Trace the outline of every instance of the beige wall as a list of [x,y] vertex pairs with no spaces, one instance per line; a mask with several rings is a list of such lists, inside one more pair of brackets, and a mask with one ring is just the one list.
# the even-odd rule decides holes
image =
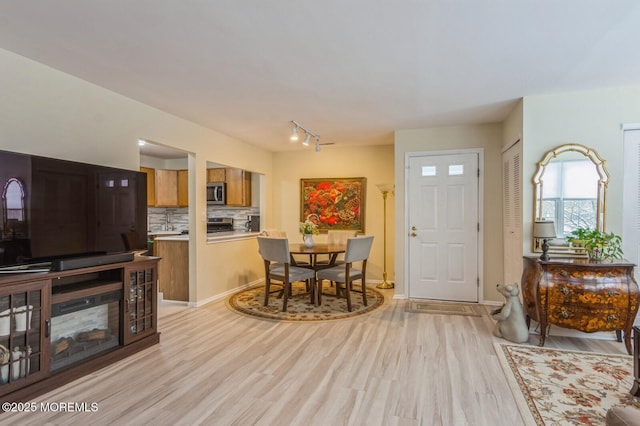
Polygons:
[[483,269],[481,299],[499,302],[502,298],[495,290],[496,283],[502,282],[503,263],[502,258],[502,235],[501,164],[502,124],[487,124],[397,131],[395,135],[395,174],[396,196],[395,200],[396,216],[396,265],[396,297],[409,297],[405,274],[407,236],[409,227],[405,222],[405,181],[405,157],[408,153],[478,148],[482,148],[484,152],[484,193],[483,230],[484,238],[482,250],[484,258],[482,268]]
[[[371,259],[371,278],[380,280],[382,268],[382,197],[374,184],[395,182],[396,194],[387,202],[388,224],[387,247],[387,271],[396,284],[395,297],[406,297],[405,268],[405,156],[407,152],[477,148],[484,148],[484,233],[483,296],[485,300],[503,300],[494,290],[495,283],[502,281],[501,148],[523,136],[523,250],[529,254],[533,201],[531,180],[536,164],[547,150],[564,143],[580,143],[597,149],[605,160],[611,177],[608,194],[607,229],[622,232],[622,123],[640,123],[640,86],[524,98],[503,124],[493,124],[396,131],[395,146],[345,148],[325,147],[319,153],[309,150],[274,154],[179,118],[7,51],[0,49],[0,82],[2,89],[0,100],[0,149],[93,163],[135,170],[139,167],[138,137],[188,152],[190,204],[190,267],[192,302],[206,301],[263,274],[262,267],[255,254],[255,241],[236,242],[226,250],[224,244],[206,244],[206,210],[205,189],[207,160],[264,174],[261,197],[265,200],[261,212],[267,226],[284,228],[291,237],[299,236],[299,179],[305,177],[368,177],[366,232],[377,236]],[[251,259],[229,274],[220,274],[232,260],[242,258]]]
[[523,249],[525,254],[532,254],[531,235],[533,216],[533,188],[532,179],[538,164],[546,152],[561,144],[578,143],[595,149],[605,161],[605,165],[610,175],[607,195],[606,218],[606,230],[622,234],[623,133],[620,125],[627,123],[640,123],[640,86],[608,89],[541,96],[532,96],[524,98],[523,116],[523,181],[524,210]]
[[[365,233],[375,237],[367,268],[367,281],[371,280],[378,281],[382,280],[383,262],[383,201],[381,193],[375,185],[381,183],[393,183],[394,173],[393,146],[366,146],[349,148],[325,147],[318,153],[311,150],[273,153],[273,181],[276,182],[273,195],[273,220],[269,223],[270,227],[284,229],[291,240],[303,242],[299,231],[300,215],[300,178],[327,178],[363,177],[367,178],[365,209]],[[393,224],[395,219],[393,196],[387,199],[387,267],[388,279],[393,280],[394,275]],[[326,240],[326,235],[320,235],[315,238],[321,242]]]
[[[108,90],[4,50],[0,50],[0,84],[2,91],[0,98],[0,149],[137,170],[140,158],[137,140],[142,138],[189,152],[190,185],[190,285],[192,302],[205,300],[228,289],[230,284],[219,276],[219,271],[228,269],[229,258],[220,254],[219,245],[206,245],[206,162],[211,161],[270,175],[272,163],[271,153],[135,101]],[[252,277],[263,273],[259,262],[245,262],[239,272],[229,278],[235,284],[240,276]],[[248,244],[234,244],[232,252],[239,259],[256,256],[255,249]],[[270,200],[266,197],[264,210],[267,214],[270,209]],[[270,193],[270,179],[265,179],[265,192]],[[239,253],[238,248],[248,251]]]
[[502,134],[503,138],[503,151],[519,140],[522,140],[523,130],[523,100],[521,99],[507,117],[503,123],[503,130]]

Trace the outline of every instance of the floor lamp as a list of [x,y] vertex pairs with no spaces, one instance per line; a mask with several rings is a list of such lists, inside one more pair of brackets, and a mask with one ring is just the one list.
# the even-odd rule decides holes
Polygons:
[[382,193],[383,199],[383,206],[384,211],[383,218],[383,282],[375,286],[378,288],[385,289],[389,289],[394,288],[394,284],[391,282],[387,282],[386,257],[386,233],[387,222],[386,211],[386,203],[388,194],[393,192],[393,184],[378,184],[377,186]]

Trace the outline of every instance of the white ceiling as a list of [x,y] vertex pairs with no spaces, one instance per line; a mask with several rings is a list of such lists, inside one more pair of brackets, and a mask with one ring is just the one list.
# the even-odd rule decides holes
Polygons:
[[0,9],[0,47],[236,138],[275,151],[302,149],[288,141],[293,119],[335,146],[391,144],[396,129],[502,121],[521,96],[640,84],[640,3],[636,0],[393,0],[228,0],[120,0],[98,1],[74,0],[3,0]]

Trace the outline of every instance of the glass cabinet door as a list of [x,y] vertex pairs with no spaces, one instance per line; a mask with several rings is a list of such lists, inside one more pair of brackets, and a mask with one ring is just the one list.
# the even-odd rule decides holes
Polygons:
[[0,396],[45,377],[49,372],[49,346],[44,344],[50,322],[49,302],[50,292],[50,281],[41,281],[20,285],[12,286],[10,291],[0,290]]
[[138,267],[133,267],[125,269],[125,285],[124,292],[125,302],[124,325],[124,344],[131,342],[150,335],[156,333],[157,313],[155,311],[157,292],[157,269],[155,264],[145,264]]

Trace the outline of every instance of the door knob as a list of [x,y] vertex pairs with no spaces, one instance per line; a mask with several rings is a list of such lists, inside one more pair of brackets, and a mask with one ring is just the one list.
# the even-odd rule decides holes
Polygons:
[[411,232],[411,237],[416,237],[417,235],[417,233],[415,232]]

